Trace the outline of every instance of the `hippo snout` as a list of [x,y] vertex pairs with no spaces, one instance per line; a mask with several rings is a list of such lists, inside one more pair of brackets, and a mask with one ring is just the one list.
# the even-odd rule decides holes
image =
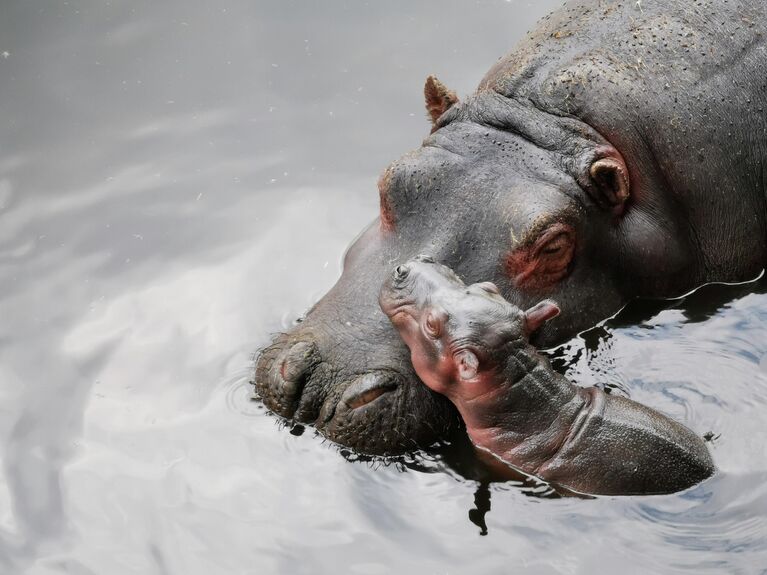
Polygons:
[[330,381],[323,381],[332,371],[322,359],[317,342],[304,340],[275,342],[261,354],[257,362],[255,383],[259,396],[268,408],[282,417],[305,423],[313,423],[320,427],[329,423],[337,413],[348,413],[366,408],[384,395],[396,392],[402,383],[402,378],[392,371],[373,371],[349,378],[342,388],[338,383],[333,382],[333,390],[328,390]]
[[[431,443],[459,426],[454,410],[439,397],[431,395],[410,369],[409,363],[403,363],[399,357],[381,358],[377,361],[359,363],[359,345],[356,350],[353,341],[342,347],[323,345],[328,339],[321,329],[299,330],[282,335],[260,353],[257,360],[255,386],[258,395],[266,407],[276,414],[290,420],[314,425],[326,438],[364,453],[377,454],[398,453]],[[423,414],[438,422],[432,427],[419,425]],[[363,372],[346,371],[344,366],[358,366]],[[397,369],[404,365],[407,370]]]

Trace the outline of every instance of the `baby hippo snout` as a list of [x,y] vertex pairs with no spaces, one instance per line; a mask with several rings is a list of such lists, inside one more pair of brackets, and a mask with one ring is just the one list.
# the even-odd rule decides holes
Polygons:
[[426,302],[434,297],[435,293],[446,290],[465,288],[464,282],[448,267],[437,263],[430,255],[418,255],[404,263],[397,265],[384,283],[380,293],[379,302],[382,309],[389,317],[398,312],[402,306],[409,307],[412,311],[423,306]]

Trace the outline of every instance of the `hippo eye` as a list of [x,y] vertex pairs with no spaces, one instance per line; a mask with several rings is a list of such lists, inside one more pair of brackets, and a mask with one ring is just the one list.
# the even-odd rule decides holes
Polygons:
[[445,320],[444,313],[441,314],[431,311],[426,316],[424,322],[424,330],[428,336],[434,339],[438,339],[442,334]]
[[576,236],[574,228],[568,224],[560,222],[555,222],[544,231],[533,245],[521,246],[509,254],[506,259],[506,271],[511,277],[516,288],[534,290],[541,290],[550,289],[570,273],[575,254]]
[[495,294],[500,294],[498,287],[494,283],[490,282],[482,282],[475,285],[478,286],[477,287],[488,293]]
[[559,253],[570,245],[569,237],[565,234],[559,234],[553,239],[548,242],[541,248],[540,252],[541,254],[552,255]]

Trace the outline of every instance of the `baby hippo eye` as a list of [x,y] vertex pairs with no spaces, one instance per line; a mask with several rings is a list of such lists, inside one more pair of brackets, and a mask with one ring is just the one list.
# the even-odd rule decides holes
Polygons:
[[433,310],[428,312],[424,320],[424,330],[428,336],[434,339],[438,339],[442,335],[445,322],[447,318],[445,313],[437,310]]
[[430,313],[426,319],[425,325],[427,333],[432,337],[435,338],[439,337],[441,333],[441,327],[434,315]]
[[481,282],[481,283],[474,284],[479,288],[489,293],[494,294],[499,294],[499,289],[494,283],[490,282]]

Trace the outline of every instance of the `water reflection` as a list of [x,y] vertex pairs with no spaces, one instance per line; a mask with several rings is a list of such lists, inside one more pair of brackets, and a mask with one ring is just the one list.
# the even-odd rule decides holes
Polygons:
[[711,444],[721,474],[689,492],[670,497],[600,499],[546,498],[546,485],[520,482],[493,483],[460,438],[396,462],[349,460],[310,428],[286,428],[249,398],[253,351],[306,310],[337,279],[345,246],[376,213],[375,177],[387,163],[420,143],[428,131],[420,91],[427,73],[435,73],[460,93],[468,93],[486,70],[544,12],[560,2],[513,1],[386,3],[334,0],[315,5],[286,1],[84,3],[2,3],[0,14],[0,80],[0,302],[0,571],[6,573],[261,573],[506,572],[511,567],[537,573],[632,572],[749,572],[766,563],[764,406],[767,402],[764,280],[750,286],[713,288],[649,309],[628,308],[616,318],[552,353],[559,368],[584,385],[601,384],[720,437]]

